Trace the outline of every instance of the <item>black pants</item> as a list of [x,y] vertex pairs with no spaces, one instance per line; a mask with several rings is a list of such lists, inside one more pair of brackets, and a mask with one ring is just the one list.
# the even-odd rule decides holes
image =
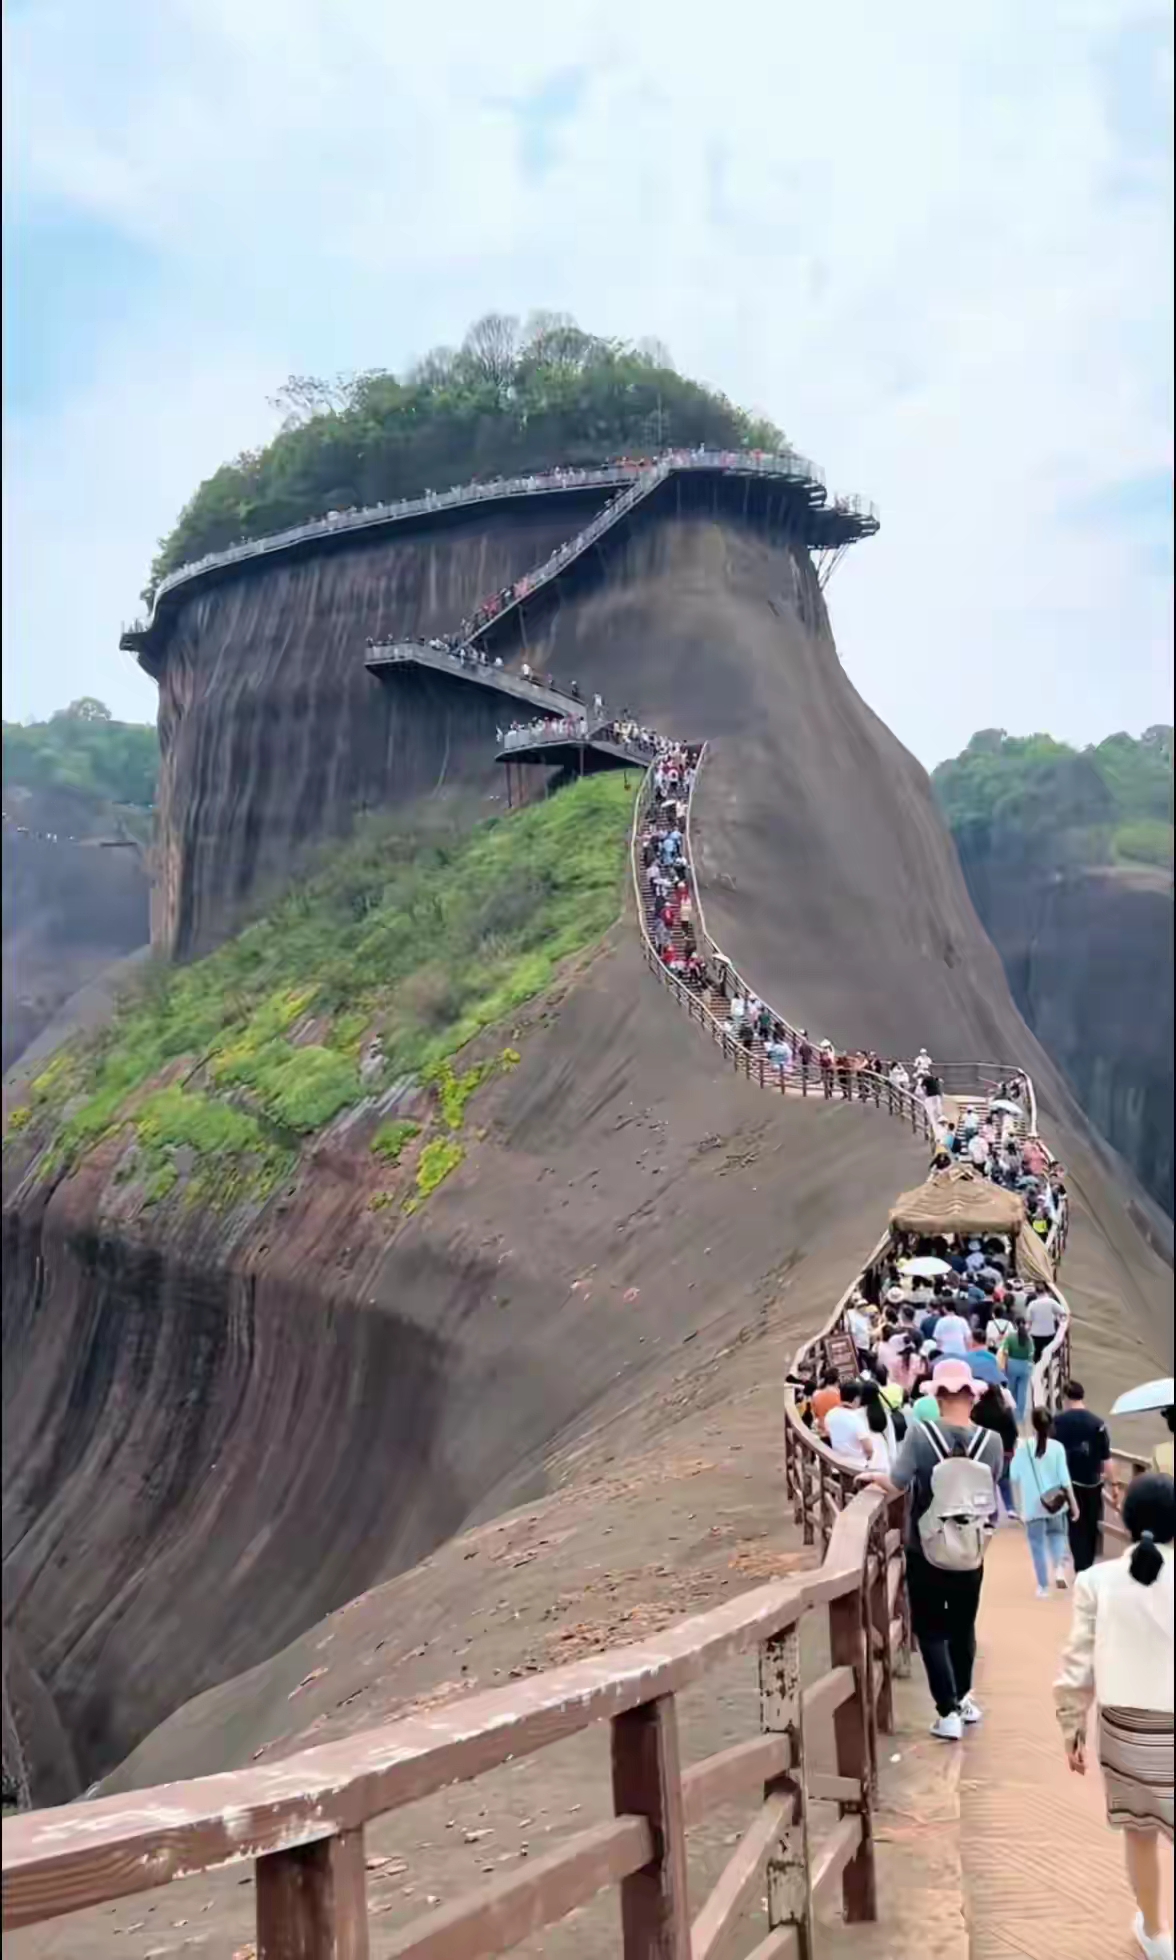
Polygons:
[[957,1709],[961,1700],[970,1692],[976,1651],[975,1629],[984,1569],[965,1572],[942,1571],[930,1564],[920,1552],[908,1545],[906,1558],[912,1629],[921,1653],[931,1694],[940,1716]]
[[1071,1517],[1069,1524],[1069,1542],[1076,1572],[1091,1568],[1096,1561],[1103,1514],[1103,1492],[1101,1484],[1094,1486],[1074,1484],[1073,1489],[1079,1512],[1078,1519]]
[[1040,1359],[1045,1350],[1052,1342],[1056,1338],[1056,1334],[1042,1335],[1032,1335],[1035,1354],[1035,1361]]

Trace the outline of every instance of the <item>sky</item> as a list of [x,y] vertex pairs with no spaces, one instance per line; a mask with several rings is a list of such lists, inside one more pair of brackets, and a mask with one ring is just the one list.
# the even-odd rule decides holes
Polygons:
[[929,767],[990,726],[1085,742],[1171,718],[1172,460],[1172,61],[1170,7],[1147,0],[991,0],[978,8],[852,0],[824,10],[765,0],[717,11],[668,0],[510,0],[418,10],[354,0],[9,0],[5,20],[4,715],[27,720],[94,693],[125,718],[152,718],[155,687],[118,648],[158,543],[202,478],[277,426],[270,400],[287,375],[403,367],[487,311],[566,310],[593,333],[665,341],[679,369],[770,415],[837,489],[861,491],[880,507],[880,535],[846,554],[828,594],[845,668],[873,708]]

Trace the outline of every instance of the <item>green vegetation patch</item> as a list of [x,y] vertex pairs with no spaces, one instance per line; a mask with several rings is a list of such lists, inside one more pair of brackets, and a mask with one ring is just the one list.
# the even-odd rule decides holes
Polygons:
[[284,427],[269,444],[220,467],[194,494],[152,566],[152,587],[172,569],[247,538],[261,537],[337,510],[389,502],[467,482],[472,476],[512,475],[677,447],[776,450],[784,441],[780,430],[674,370],[668,350],[656,342],[627,343],[586,333],[567,315],[536,313],[523,325],[512,316],[488,315],[471,327],[460,349],[436,348],[402,378],[379,369],[331,382],[292,376],[273,405],[284,411]]
[[441,1137],[432,1141],[422,1149],[417,1171],[416,1186],[419,1198],[423,1199],[433,1192],[465,1158],[465,1146],[452,1137]]
[[[8,1129],[49,1146],[45,1165],[70,1166],[107,1135],[132,1125],[156,1195],[167,1195],[177,1152],[184,1152],[196,1190],[256,1196],[293,1168],[301,1141],[362,1100],[405,1078],[433,1082],[444,1128],[460,1130],[469,1098],[490,1073],[518,1062],[514,1048],[462,1071],[451,1060],[473,1037],[549,986],[560,961],[598,939],[618,912],[635,784],[618,772],[588,777],[547,800],[465,830],[440,816],[370,822],[267,914],[209,957],[180,969],[153,968],[102,1035],[58,1052],[31,1085],[28,1113],[17,1112]],[[461,1159],[464,1147],[451,1136],[421,1151],[416,1190],[424,1198]],[[393,1164],[418,1126],[403,1121],[382,1126],[371,1144],[376,1155]]]
[[150,807],[154,800],[159,760],[158,738],[154,725],[129,724],[114,720],[102,702],[86,696],[43,722],[3,723],[3,781],[6,788],[15,785],[35,791],[68,791],[106,802]]
[[1059,870],[1127,861],[1171,868],[1173,860],[1172,728],[1157,724],[1136,740],[1123,732],[1080,751],[1043,734],[1020,738],[995,729],[977,732],[961,755],[940,765],[933,774],[935,790],[965,860],[997,855]]
[[420,1133],[421,1125],[410,1119],[399,1119],[382,1124],[371,1139],[370,1150],[385,1163],[397,1164],[406,1145]]

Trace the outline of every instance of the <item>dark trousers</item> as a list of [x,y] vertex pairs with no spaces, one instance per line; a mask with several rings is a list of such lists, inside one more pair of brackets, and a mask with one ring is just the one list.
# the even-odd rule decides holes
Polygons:
[[984,1571],[944,1572],[931,1565],[919,1551],[907,1546],[906,1562],[912,1629],[919,1647],[935,1707],[941,1716],[954,1711],[971,1688],[976,1649],[975,1628]]
[[1072,1487],[1080,1516],[1069,1520],[1069,1542],[1076,1572],[1090,1568],[1096,1561],[1103,1515],[1103,1492],[1101,1484],[1092,1487],[1076,1484]]
[[1056,1337],[1052,1334],[1050,1335],[1032,1335],[1035,1354],[1035,1360],[1039,1360],[1046,1349]]

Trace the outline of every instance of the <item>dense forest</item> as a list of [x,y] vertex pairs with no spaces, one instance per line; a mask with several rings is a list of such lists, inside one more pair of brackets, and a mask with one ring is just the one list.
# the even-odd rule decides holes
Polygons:
[[1079,751],[1044,734],[1013,738],[1000,729],[976,732],[961,755],[938,766],[933,784],[963,857],[1030,857],[1041,870],[1122,863],[1140,863],[1172,869],[1173,857],[1172,727],[1157,724],[1135,739],[1123,732]]
[[155,726],[114,721],[104,703],[86,696],[43,722],[3,723],[3,781],[5,789],[16,786],[33,791],[66,791],[102,802],[148,807],[153,804],[159,760],[158,740]]
[[471,327],[459,349],[437,347],[402,377],[377,368],[330,382],[292,376],[272,405],[283,411],[283,427],[270,443],[225,464],[201,485],[158,551],[147,594],[171,569],[246,538],[267,535],[330,511],[401,499],[475,479],[683,446],[775,449],[784,441],[779,429],[675,371],[666,348],[653,341],[630,344],[585,333],[566,314],[536,313],[523,325],[513,317],[490,313]]

